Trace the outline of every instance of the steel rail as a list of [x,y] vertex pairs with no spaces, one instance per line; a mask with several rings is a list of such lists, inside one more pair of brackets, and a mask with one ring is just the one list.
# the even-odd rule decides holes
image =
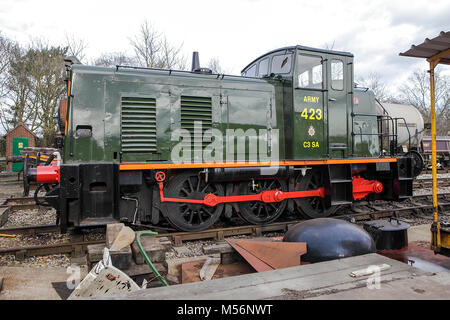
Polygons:
[[[284,232],[288,230],[291,225],[307,221],[309,219],[297,219],[293,220],[273,223],[265,225],[248,225],[211,229],[195,232],[184,232],[162,233],[158,234],[157,237],[167,237],[171,239],[175,245],[181,245],[183,241],[209,239],[222,240],[226,237],[244,235],[260,236],[266,232]],[[29,246],[0,249],[0,255],[9,254],[20,253],[27,256],[36,255],[42,255],[68,253],[75,252],[85,252],[88,245],[105,243],[104,239],[92,241],[77,242],[58,244],[35,246]],[[392,216],[399,217],[401,213],[418,210],[429,210],[433,209],[433,204],[422,204],[410,206],[381,209],[376,208],[377,204],[368,203],[364,206],[375,211],[345,213],[332,216],[332,218],[350,220],[354,222],[358,221],[378,219]],[[30,235],[44,233],[59,232],[59,227],[55,225],[37,225],[12,228],[0,228],[0,232],[6,234],[15,234]],[[444,207],[450,206],[450,202],[441,202],[437,203],[442,212]],[[425,198],[428,200],[433,194],[415,195],[411,198]],[[450,193],[442,193],[437,195],[444,198],[449,197]]]
[[55,225],[29,225],[31,226],[27,226],[8,228],[0,228],[0,233],[4,234],[15,235],[33,235],[45,233],[52,233],[59,232],[60,230],[59,226]]
[[32,246],[28,246],[8,248],[4,248],[0,249],[0,255],[11,254],[20,254],[24,256],[38,256],[45,255],[60,254],[86,251],[88,245],[99,244],[105,243],[105,240],[94,240],[90,241],[74,242],[67,243],[63,243],[47,245]]

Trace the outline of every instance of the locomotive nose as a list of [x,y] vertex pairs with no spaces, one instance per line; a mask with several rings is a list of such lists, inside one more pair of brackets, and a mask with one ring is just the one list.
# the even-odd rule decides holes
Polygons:
[[[44,165],[39,165],[34,168],[27,168],[26,175],[25,179],[27,183],[32,182],[39,184],[52,184],[60,182],[60,170],[61,158],[59,152],[55,152],[47,161]],[[56,156],[57,159],[56,164],[52,161]]]
[[27,174],[26,178],[28,182],[36,182],[37,174],[37,168],[29,168]]
[[51,166],[40,166],[36,168],[30,168],[28,171],[27,178],[28,182],[36,182],[37,184],[46,183],[59,183],[60,181],[60,176],[59,172],[60,170],[59,166],[53,165]]

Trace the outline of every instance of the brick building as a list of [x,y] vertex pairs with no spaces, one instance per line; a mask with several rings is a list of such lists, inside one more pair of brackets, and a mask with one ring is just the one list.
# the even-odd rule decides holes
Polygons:
[[[12,130],[5,135],[6,139],[6,158],[9,158],[13,156],[14,144],[15,140],[17,143],[16,148],[21,149],[25,147],[35,147],[36,139],[36,135],[27,128],[24,125],[20,124]],[[12,170],[13,163],[9,162],[8,165],[8,170]]]

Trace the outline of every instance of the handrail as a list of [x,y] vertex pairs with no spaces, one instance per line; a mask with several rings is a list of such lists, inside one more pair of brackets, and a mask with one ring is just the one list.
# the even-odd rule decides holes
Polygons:
[[[403,120],[405,124],[405,126],[408,132],[408,152],[411,148],[411,135],[409,129],[409,128],[405,119],[406,118],[400,117],[394,118],[396,121],[399,120]],[[397,121],[396,124],[397,126]]]
[[[389,115],[370,114],[364,113],[357,113],[351,112],[352,122],[352,136],[362,136],[364,135],[369,136],[390,137],[394,137],[393,141],[395,142],[395,148],[392,150],[391,146],[389,149],[391,156],[396,154],[398,134],[397,131],[397,120]],[[377,117],[378,121],[385,119],[390,121],[393,129],[392,134],[376,133],[354,133],[354,126],[353,128],[354,123],[353,119],[358,116],[365,117]],[[381,139],[380,151],[380,155],[382,155],[383,145],[383,140]],[[355,141],[353,139],[352,144],[353,149]],[[391,144],[391,139],[388,139],[389,145]],[[383,106],[383,110],[386,111],[384,108]],[[394,124],[395,121],[395,126]]]

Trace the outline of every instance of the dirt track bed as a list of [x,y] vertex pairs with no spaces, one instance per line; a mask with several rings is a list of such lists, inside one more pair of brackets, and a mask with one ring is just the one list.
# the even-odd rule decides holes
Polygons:
[[[25,226],[34,225],[46,225],[55,224],[56,220],[56,210],[52,208],[44,208],[40,209],[19,210],[9,213],[8,221],[2,228],[8,228]],[[1,234],[1,227],[0,232]]]
[[70,258],[68,254],[60,254],[58,255],[37,256],[31,257],[27,257],[22,261],[18,261],[14,255],[8,255],[0,256],[0,267],[31,267],[35,268],[62,267],[69,267],[71,264]]

